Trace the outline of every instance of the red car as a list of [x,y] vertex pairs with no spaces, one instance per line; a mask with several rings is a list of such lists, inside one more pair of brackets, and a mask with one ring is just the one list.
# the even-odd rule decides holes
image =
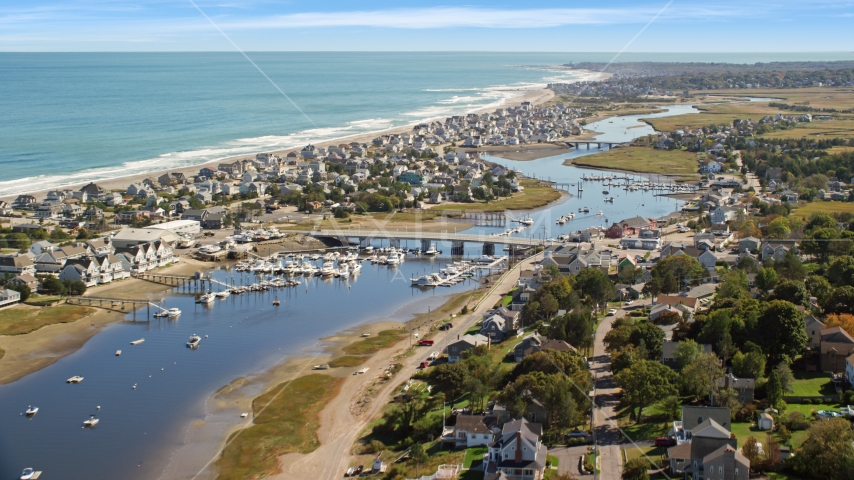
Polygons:
[[675,441],[672,439],[668,437],[658,437],[660,438],[656,438],[654,442],[654,446],[659,447],[670,447],[674,445],[675,445]]
[[420,363],[419,368],[423,369],[429,367],[430,363],[431,362],[424,361]]
[[419,340],[417,344],[420,346],[430,346],[434,345],[434,340],[430,339],[421,339],[423,340]]

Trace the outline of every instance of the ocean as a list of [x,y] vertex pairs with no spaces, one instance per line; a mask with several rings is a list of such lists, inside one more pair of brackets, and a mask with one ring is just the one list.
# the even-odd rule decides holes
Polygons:
[[[521,94],[520,89],[587,78],[584,73],[561,70],[554,67],[578,61],[610,61],[613,53],[518,53],[384,52],[362,53],[269,52],[248,54],[276,87],[237,52],[213,53],[0,53],[0,197],[185,166],[261,151],[289,148],[448,116],[500,104]],[[799,54],[623,54],[619,60],[746,62],[841,58],[842,54]]]

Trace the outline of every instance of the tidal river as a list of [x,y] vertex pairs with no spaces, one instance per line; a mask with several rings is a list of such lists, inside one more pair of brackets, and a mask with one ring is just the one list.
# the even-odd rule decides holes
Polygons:
[[[450,260],[450,245],[439,245],[445,253],[433,259],[409,257],[396,269],[364,263],[360,276],[348,280],[311,278],[298,287],[263,293],[249,293],[217,301],[210,307],[195,304],[193,297],[175,292],[166,295],[165,306],[181,308],[182,314],[178,320],[127,321],[110,326],[87,342],[79,351],[38,372],[0,388],[0,478],[16,478],[25,466],[44,471],[44,479],[122,478],[130,480],[159,478],[169,462],[181,462],[182,458],[171,458],[183,443],[191,424],[207,419],[206,401],[221,387],[241,376],[265,370],[291,356],[318,350],[317,339],[369,322],[388,320],[406,321],[413,312],[441,305],[449,294],[475,289],[474,281],[427,291],[410,287],[409,278],[444,267]],[[630,216],[658,217],[676,209],[680,202],[642,192],[614,191],[615,203],[605,204],[599,187],[594,184],[582,196],[571,197],[533,212],[514,212],[517,217],[528,214],[537,221],[535,226],[514,235],[548,237]],[[493,158],[489,160],[523,169],[523,173],[576,184],[585,170],[561,165],[564,159],[597,152],[583,149],[563,155],[523,163]],[[603,133],[599,140],[620,142],[653,132],[650,127],[636,128],[638,115],[591,124],[589,128]],[[258,281],[248,275],[220,269],[212,274],[218,279],[244,284]],[[578,217],[562,227],[554,224],[556,216],[575,211]],[[204,337],[198,350],[187,349],[184,344],[192,333]],[[655,116],[697,112],[689,106],[677,106]],[[97,414],[101,422],[92,430],[81,427],[90,414]],[[466,256],[480,256],[480,245],[466,245]],[[33,419],[22,415],[29,404],[40,407]],[[66,384],[66,379],[77,374],[85,377],[81,384]],[[476,226],[474,230],[496,233],[505,228]],[[582,218],[576,209],[588,205],[592,214]],[[145,338],[141,345],[131,346],[129,341]],[[271,306],[277,295],[282,306]],[[601,209],[603,217],[594,216]]]

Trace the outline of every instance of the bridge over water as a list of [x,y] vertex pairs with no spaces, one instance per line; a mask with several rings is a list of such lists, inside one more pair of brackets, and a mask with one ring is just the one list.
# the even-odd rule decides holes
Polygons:
[[362,247],[369,245],[373,239],[388,240],[391,246],[399,248],[401,240],[420,241],[422,250],[427,250],[432,242],[450,242],[452,246],[452,254],[462,254],[466,243],[478,243],[483,244],[483,253],[487,255],[494,255],[494,244],[503,244],[511,247],[524,248],[535,246],[541,243],[542,239],[476,234],[468,234],[448,232],[403,231],[397,230],[376,229],[342,230],[344,229],[326,230],[316,229],[318,230],[290,231],[314,237],[327,238],[334,238],[347,245],[353,239],[357,240]]

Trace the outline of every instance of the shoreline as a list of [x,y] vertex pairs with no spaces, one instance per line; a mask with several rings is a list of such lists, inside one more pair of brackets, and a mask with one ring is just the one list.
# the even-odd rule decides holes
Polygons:
[[569,166],[594,170],[621,173],[625,173],[634,175],[643,176],[650,178],[653,176],[676,179],[680,177],[680,175],[661,174],[658,173],[642,172],[618,168],[588,165],[583,163],[577,163],[572,159],[567,159],[561,164],[564,166]]
[[[256,157],[254,153],[211,160],[188,166],[166,169],[153,170],[145,173],[115,177],[94,181],[105,190],[119,190],[124,191],[129,184],[141,182],[145,178],[151,177],[155,178],[165,173],[170,172],[195,175],[201,167],[213,164],[232,162]],[[525,101],[529,101],[534,104],[542,104],[554,97],[553,92],[543,87],[532,87],[530,88],[520,88],[515,91],[522,92],[518,96],[504,100],[500,103],[474,109],[466,113],[483,113],[493,111],[498,108],[505,108],[518,105]],[[318,147],[326,147],[344,142],[352,142],[369,143],[378,135],[410,132],[415,125],[436,119],[432,118],[396,127],[340,137],[315,143],[308,142]],[[49,191],[59,189],[78,189],[90,182],[81,182],[51,189],[41,189],[24,192],[39,197],[45,196]],[[302,147],[264,151],[276,155],[283,156],[290,152],[299,152]],[[20,193],[0,196],[0,199],[11,203]]]
[[[347,355],[344,350],[348,346],[363,339],[362,334],[369,333],[375,337],[380,331],[392,329],[411,329],[417,331],[449,317],[463,300],[467,305],[478,290],[474,288],[469,291],[445,295],[440,306],[432,309],[432,321],[427,322],[428,312],[421,312],[424,303],[430,303],[430,299],[418,299],[406,303],[388,317],[370,319],[319,339],[314,345],[305,348],[297,354],[288,356],[270,366],[234,379],[207,397],[205,401],[205,419],[191,424],[186,431],[183,445],[171,453],[171,458],[159,479],[178,479],[197,476],[201,480],[218,478],[219,473],[217,466],[227,441],[235,433],[253,425],[252,421],[240,421],[239,413],[252,411],[255,399],[286,382],[312,374],[321,374],[343,379],[351,378],[354,367],[334,367],[327,370],[314,370],[310,367],[315,364],[327,364],[336,359]],[[404,337],[389,346],[367,356],[361,366],[368,366],[372,371],[381,369],[378,365],[387,364],[386,359],[399,356],[408,349],[408,345],[401,347]],[[350,404],[365,393],[359,388],[351,395],[344,395],[340,390],[331,400],[345,400]],[[326,426],[321,423],[316,435],[323,441],[322,429]],[[202,465],[208,465],[201,473],[196,469]],[[323,407],[321,414],[328,409],[328,404]],[[352,413],[350,409],[346,409],[346,414]],[[192,463],[196,468],[189,468]]]
[[[26,334],[0,336],[0,347],[7,352],[0,360],[0,385],[9,384],[47,367],[59,360],[80,350],[89,340],[109,326],[122,321],[131,310],[124,313],[91,307],[96,311],[73,322],[48,325]],[[173,287],[134,278],[128,278],[88,290],[87,295],[103,295],[107,293],[112,298],[130,300],[149,300],[166,296]],[[194,271],[210,267],[202,263],[182,256],[181,262],[157,271],[164,274],[183,274],[189,269]]]

